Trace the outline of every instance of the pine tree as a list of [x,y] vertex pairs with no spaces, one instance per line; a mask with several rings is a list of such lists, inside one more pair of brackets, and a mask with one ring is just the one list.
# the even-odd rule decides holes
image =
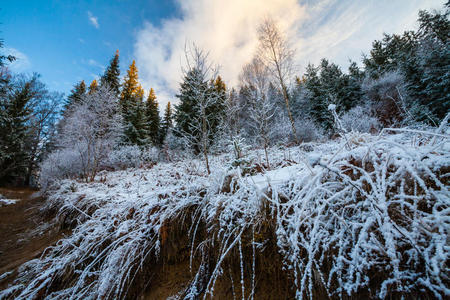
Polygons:
[[227,93],[226,86],[221,77],[218,75],[214,83],[211,87],[213,89],[213,93],[217,99],[216,100],[207,113],[211,116],[210,118],[211,134],[216,134],[222,121],[223,121],[225,112],[225,108],[227,99]]
[[2,154],[0,158],[0,183],[4,183],[12,180],[16,180],[25,177],[27,164],[29,157],[27,150],[27,138],[29,134],[29,121],[32,111],[29,106],[30,100],[34,97],[33,90],[37,77],[34,77],[30,80],[25,82],[18,88],[12,90],[8,97],[1,99],[1,104],[0,109],[2,112],[0,115],[0,154]]
[[172,127],[173,126],[172,117],[173,119],[172,112],[171,104],[169,101],[166,106],[161,126],[161,140],[163,143],[169,131]]
[[179,104],[175,106],[175,111],[176,135],[194,135],[194,130],[191,125],[193,119],[197,118],[198,114],[196,110],[198,99],[198,94],[205,93],[208,88],[208,83],[204,81],[204,79],[200,71],[196,69],[191,69],[186,74],[182,83],[181,84],[179,94],[175,96],[180,100]]
[[86,85],[83,79],[81,82],[77,83],[71,91],[71,94],[68,96],[67,101],[64,108],[65,111],[69,109],[75,104],[78,104],[86,93]]
[[145,105],[142,98],[137,98],[133,104],[133,106],[129,108],[129,113],[125,122],[125,129],[126,143],[142,146],[149,143],[146,118],[145,111]]
[[146,102],[146,110],[147,128],[150,139],[154,146],[159,146],[162,142],[161,138],[160,125],[160,120],[158,104],[156,100],[156,96],[153,88],[151,88]]
[[219,127],[215,127],[217,112],[213,112],[213,107],[220,107],[220,99],[215,87],[214,82],[216,75],[215,71],[211,66],[204,51],[198,48],[194,45],[192,51],[186,51],[189,69],[184,71],[184,80],[181,84],[180,88],[180,92],[177,96],[180,100],[180,104],[176,106],[175,118],[177,127],[175,131],[177,135],[182,137],[189,147],[197,154],[202,154],[205,162],[207,173],[210,174],[209,160],[208,157],[212,145],[217,139],[216,131]]
[[322,88],[320,76],[319,72],[319,68],[315,67],[312,65],[308,65],[305,76],[306,80],[305,85],[309,92],[309,110],[311,115],[317,124],[326,129],[330,128],[332,123],[332,119],[327,109],[327,98],[325,97],[325,93]]
[[97,80],[95,78],[91,83],[89,87],[88,94],[92,94],[97,90],[98,86]]
[[125,142],[130,144],[143,145],[148,143],[148,135],[145,117],[145,109],[143,101],[144,91],[138,80],[138,71],[134,59],[127,72],[127,74],[124,80],[123,87],[120,98],[120,103],[124,122],[125,134]]
[[[215,81],[205,81],[204,76],[198,69],[191,69],[186,75],[180,88],[180,92],[176,97],[180,99],[180,103],[175,108],[176,134],[181,135],[197,136],[199,129],[192,125],[199,122],[198,119],[200,115],[204,115],[208,134],[208,138],[211,143],[214,140],[219,129],[219,125],[223,118],[225,109],[226,93],[226,87],[220,77],[217,77]],[[192,144],[195,152],[199,151],[198,145]],[[205,111],[201,112],[199,106],[203,107]]]
[[103,75],[100,80],[102,86],[106,85],[118,96],[120,92],[120,79],[119,58],[119,50],[117,50],[114,57],[112,58],[108,67],[105,71]]
[[130,65],[123,83],[120,97],[120,101],[123,113],[124,113],[124,117],[127,115],[129,107],[131,106],[140,92],[139,90],[138,75],[138,71],[134,59],[131,65]]

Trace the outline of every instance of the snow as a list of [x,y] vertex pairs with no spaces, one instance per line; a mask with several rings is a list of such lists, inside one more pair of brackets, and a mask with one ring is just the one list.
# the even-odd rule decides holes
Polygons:
[[[450,229],[450,193],[444,179],[447,175],[438,172],[450,166],[450,142],[442,136],[424,143],[416,138],[416,131],[391,135],[373,136],[366,134],[348,133],[347,139],[311,144],[312,151],[306,154],[298,147],[287,148],[275,147],[268,149],[272,170],[250,176],[240,175],[237,169],[230,169],[233,153],[211,157],[211,175],[207,176],[203,162],[195,159],[170,163],[158,163],[150,169],[134,169],[102,173],[94,183],[83,183],[72,180],[63,180],[51,190],[47,208],[58,208],[60,220],[72,220],[75,227],[71,235],[62,239],[43,256],[25,264],[10,292],[20,299],[32,297],[40,289],[61,278],[70,270],[71,277],[64,289],[53,292],[53,298],[124,298],[126,286],[136,276],[149,255],[159,260],[164,224],[192,209],[194,213],[185,217],[192,218],[193,223],[189,231],[191,258],[203,254],[204,248],[195,242],[200,223],[205,225],[221,248],[207,283],[205,297],[214,295],[214,284],[222,272],[222,263],[231,252],[239,253],[241,271],[245,268],[256,272],[253,259],[243,256],[241,239],[244,232],[256,232],[264,219],[263,207],[268,206],[276,223],[276,241],[286,269],[293,273],[298,298],[312,298],[314,285],[318,280],[330,297],[342,298],[374,284],[368,274],[378,273],[380,282],[371,291],[376,298],[384,298],[393,290],[406,292],[426,288],[435,298],[442,299],[450,295],[445,275],[447,263],[450,257],[447,239]],[[194,279],[187,294],[197,297],[205,267],[202,263],[198,270],[192,269]],[[255,158],[254,163],[265,160],[263,151],[254,150],[250,155]],[[236,189],[223,189],[230,175]],[[253,252],[261,251],[260,243],[253,242]],[[234,283],[244,282],[248,273],[241,272],[241,278]],[[311,165],[312,169],[306,168],[305,161]]]
[[15,199],[8,199],[4,198],[0,193],[0,207],[10,205],[12,205],[16,203],[21,200]]
[[248,182],[253,185],[261,191],[265,191],[268,187],[279,186],[291,180],[297,176],[301,176],[300,172],[304,171],[304,167],[300,165],[294,165],[274,170],[268,171],[263,174],[259,174],[252,176],[248,177]]

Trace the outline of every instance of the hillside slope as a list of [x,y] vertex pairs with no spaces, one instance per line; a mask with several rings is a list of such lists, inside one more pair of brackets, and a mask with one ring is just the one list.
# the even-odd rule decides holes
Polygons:
[[[231,167],[232,155],[215,156],[211,160],[212,174],[208,177],[200,160],[160,163],[150,168],[101,173],[93,184],[64,180],[48,192],[47,209],[58,210],[58,218],[63,228],[73,229],[72,234],[62,239],[43,256],[24,264],[14,284],[0,293],[0,298],[33,299],[138,298],[157,299],[171,296],[182,299],[213,298],[219,299],[246,298],[265,299],[370,297],[374,298],[399,297],[408,295],[442,299],[450,296],[449,264],[450,196],[449,188],[450,164],[450,143],[446,134],[412,132],[392,135],[374,136],[350,133],[346,139],[290,148],[272,148],[270,152],[272,170],[263,170],[256,152],[249,153],[254,162],[246,169],[249,175],[243,177],[239,169]],[[306,160],[312,166],[310,171],[305,165]]]

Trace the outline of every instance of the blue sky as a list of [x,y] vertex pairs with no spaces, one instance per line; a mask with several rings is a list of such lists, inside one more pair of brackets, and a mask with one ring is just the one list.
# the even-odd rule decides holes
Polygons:
[[65,1],[61,0],[29,1],[2,1],[0,13],[0,35],[4,40],[6,47],[17,55],[19,59],[12,70],[28,72],[39,72],[42,76],[42,80],[53,90],[68,92],[76,81],[83,79],[89,82],[93,80],[95,76],[101,74],[116,50],[119,49],[121,58],[121,67],[124,71],[133,59],[133,46],[137,29],[145,20],[149,20],[157,26],[162,18],[175,17],[177,13],[177,9],[172,1],[135,1],[131,0],[113,1],[102,0],[94,1]]
[[136,59],[141,82],[147,91],[153,86],[161,105],[173,100],[181,80],[185,45],[193,42],[210,53],[210,59],[221,66],[220,73],[228,85],[236,86],[242,66],[250,61],[255,52],[257,42],[256,27],[263,18],[269,15],[278,22],[281,29],[285,32],[296,51],[297,74],[301,74],[308,63],[318,63],[323,56],[346,68],[350,59],[360,62],[362,53],[369,51],[372,40],[382,38],[383,32],[400,33],[408,29],[414,29],[418,11],[422,9],[439,9],[443,7],[443,0],[170,0],[147,0],[47,1],[2,0],[0,7],[0,36],[5,40],[5,46],[20,59],[11,66],[14,71],[40,73],[44,82],[53,90],[68,93],[74,84],[82,79],[88,83],[101,74],[116,50],[120,51],[121,70],[123,74],[132,60]]

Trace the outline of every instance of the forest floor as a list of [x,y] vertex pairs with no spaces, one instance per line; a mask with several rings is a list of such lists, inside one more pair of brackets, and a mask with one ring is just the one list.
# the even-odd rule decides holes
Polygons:
[[44,215],[40,209],[45,201],[45,198],[39,196],[36,190],[28,188],[0,188],[0,194],[4,199],[17,200],[9,204],[5,205],[5,200],[0,205],[0,290],[13,280],[17,272],[18,267],[24,263],[35,258],[39,258],[45,249],[53,244],[62,237],[58,227],[52,217]]

